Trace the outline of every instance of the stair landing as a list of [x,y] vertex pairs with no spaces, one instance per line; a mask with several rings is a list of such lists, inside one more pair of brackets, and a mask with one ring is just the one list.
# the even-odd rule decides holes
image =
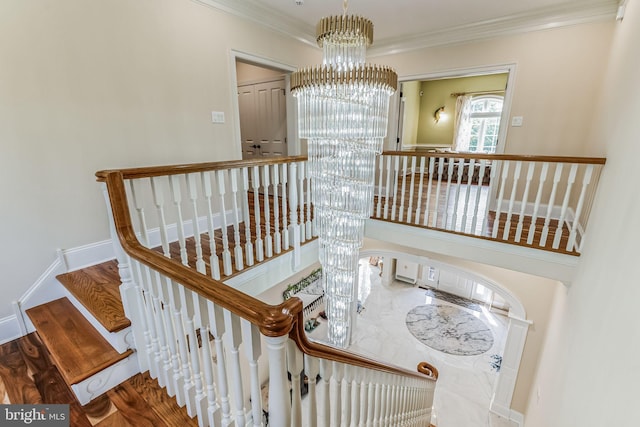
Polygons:
[[126,358],[133,353],[130,349],[121,354],[114,349],[72,304],[67,298],[61,298],[25,311],[33,323],[40,337],[51,353],[52,358],[66,382],[71,385],[76,384],[90,377],[100,371]]
[[130,326],[130,321],[126,318],[120,295],[119,287],[121,283],[116,260],[107,262],[57,276],[57,278],[82,305],[110,332],[118,332]]

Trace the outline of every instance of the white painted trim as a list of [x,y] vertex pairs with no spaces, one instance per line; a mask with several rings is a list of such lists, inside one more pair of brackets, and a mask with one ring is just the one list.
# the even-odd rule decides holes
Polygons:
[[291,251],[251,268],[244,272],[227,280],[223,280],[224,283],[249,295],[255,296],[262,293],[281,282],[286,280],[294,274],[318,262],[318,257],[319,243],[317,239],[300,246],[300,264],[294,267],[295,251]]
[[16,315],[11,315],[0,319],[0,345],[18,338],[25,334],[22,332]]
[[572,281],[579,263],[579,257],[483,239],[451,233],[402,225],[368,218],[365,223],[365,237],[381,241],[385,241],[428,252],[464,258],[468,260],[510,269],[549,278],[567,283]]
[[66,271],[72,271],[77,270],[114,259],[115,253],[113,248],[112,241],[109,239],[61,251],[66,268]]
[[[618,10],[618,0],[610,0],[605,3],[597,1],[565,3],[536,9],[528,12],[509,15],[494,19],[451,27],[441,30],[426,32],[419,34],[394,38],[378,39],[368,51],[368,57],[395,54],[423,48],[452,45],[498,37],[601,21],[616,18]],[[305,24],[287,15],[273,9],[258,0],[193,0],[199,3],[215,8],[253,22],[312,46],[316,47],[315,26]]]
[[617,8],[617,0],[611,0],[606,3],[595,1],[585,4],[585,2],[564,3],[560,5],[541,8],[528,12],[509,15],[498,18],[448,28],[441,30],[431,31],[406,37],[390,38],[376,41],[375,45],[369,49],[368,56],[372,57],[395,54],[414,50],[439,46],[447,46],[537,31],[615,19]]
[[98,372],[92,376],[76,384],[70,386],[81,405],[85,405],[95,398],[99,396],[137,374],[141,372],[137,359],[137,354],[135,352],[126,358]]
[[380,256],[404,260],[421,265],[427,265],[435,267],[441,270],[446,270],[454,273],[461,277],[468,279],[481,284],[496,293],[502,296],[509,305],[513,317],[517,319],[526,319],[526,311],[524,307],[517,297],[512,292],[490,279],[478,273],[429,258],[430,257],[411,254],[405,252],[373,249],[368,249],[360,252],[360,258],[366,258],[372,256]]
[[[238,103],[237,88],[239,85],[237,78],[236,61],[239,60],[270,68],[274,68],[283,71],[285,83],[286,99],[287,129],[287,155],[295,155],[300,153],[300,143],[296,124],[297,122],[297,108],[294,108],[294,99],[291,93],[290,84],[289,73],[295,71],[297,67],[277,61],[237,50],[231,49],[229,53],[229,74],[232,111],[229,115],[233,120],[232,127],[234,134],[233,138],[235,142],[235,158],[242,159],[239,101]],[[237,6],[240,2],[233,2]],[[203,0],[207,3],[212,0]]]
[[[505,64],[491,64],[472,67],[451,69],[428,73],[403,76],[399,76],[399,83],[420,80],[418,81],[446,79],[508,73],[507,82],[505,90],[501,120],[496,149],[497,154],[503,153],[506,143],[512,104],[513,95],[515,84],[517,63],[507,63]],[[399,91],[395,91],[397,92],[392,96],[390,104],[390,117],[388,127],[388,136],[387,149],[394,148],[398,137],[399,107]],[[400,149],[404,150],[408,147],[403,145]]]
[[496,404],[491,404],[490,411],[504,419],[511,421],[517,424],[518,427],[524,426],[524,415],[521,413],[512,409],[504,407],[504,406]]

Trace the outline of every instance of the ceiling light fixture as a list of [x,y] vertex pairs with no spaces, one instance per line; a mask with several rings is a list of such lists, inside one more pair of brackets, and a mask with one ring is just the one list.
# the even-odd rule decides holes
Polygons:
[[326,312],[328,319],[328,339],[331,344],[343,348],[349,345],[354,324],[357,299],[357,284],[359,249],[362,245],[365,221],[372,213],[376,155],[381,153],[387,130],[389,99],[397,88],[397,73],[389,67],[365,64],[366,48],[373,42],[373,25],[370,20],[357,16],[346,15],[347,1],[343,1],[343,16],[324,17],[317,25],[317,43],[323,50],[323,65],[296,71],[291,75],[291,89],[298,102],[300,137],[308,139],[308,154],[316,228],[320,244],[320,262],[323,268],[323,283],[326,295]]

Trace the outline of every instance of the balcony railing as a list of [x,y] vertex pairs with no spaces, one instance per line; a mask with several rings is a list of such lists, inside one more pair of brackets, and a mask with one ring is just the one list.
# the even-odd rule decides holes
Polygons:
[[[294,297],[278,305],[269,305],[226,285],[221,281],[253,265],[288,252],[299,253],[301,244],[313,239],[312,213],[305,158],[288,158],[276,161],[228,162],[104,171],[97,173],[99,181],[104,181],[122,284],[121,291],[126,314],[131,320],[140,365],[203,425],[263,425],[263,417],[268,416],[270,426],[331,425],[429,425],[437,371],[426,362],[413,371],[362,357],[308,340],[305,334],[302,302]],[[304,382],[307,393],[303,400],[300,391]]]
[[578,255],[585,239],[589,214],[605,158],[498,155],[446,153],[386,152],[378,160],[377,185],[373,218],[414,226],[467,235],[541,249]]

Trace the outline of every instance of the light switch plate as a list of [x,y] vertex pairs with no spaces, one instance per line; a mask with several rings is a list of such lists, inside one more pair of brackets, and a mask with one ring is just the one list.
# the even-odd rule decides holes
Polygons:
[[519,127],[523,125],[523,117],[521,116],[513,116],[512,119],[511,125],[514,127]]
[[224,112],[214,111],[213,110],[211,114],[212,118],[212,123],[225,123],[225,117]]

